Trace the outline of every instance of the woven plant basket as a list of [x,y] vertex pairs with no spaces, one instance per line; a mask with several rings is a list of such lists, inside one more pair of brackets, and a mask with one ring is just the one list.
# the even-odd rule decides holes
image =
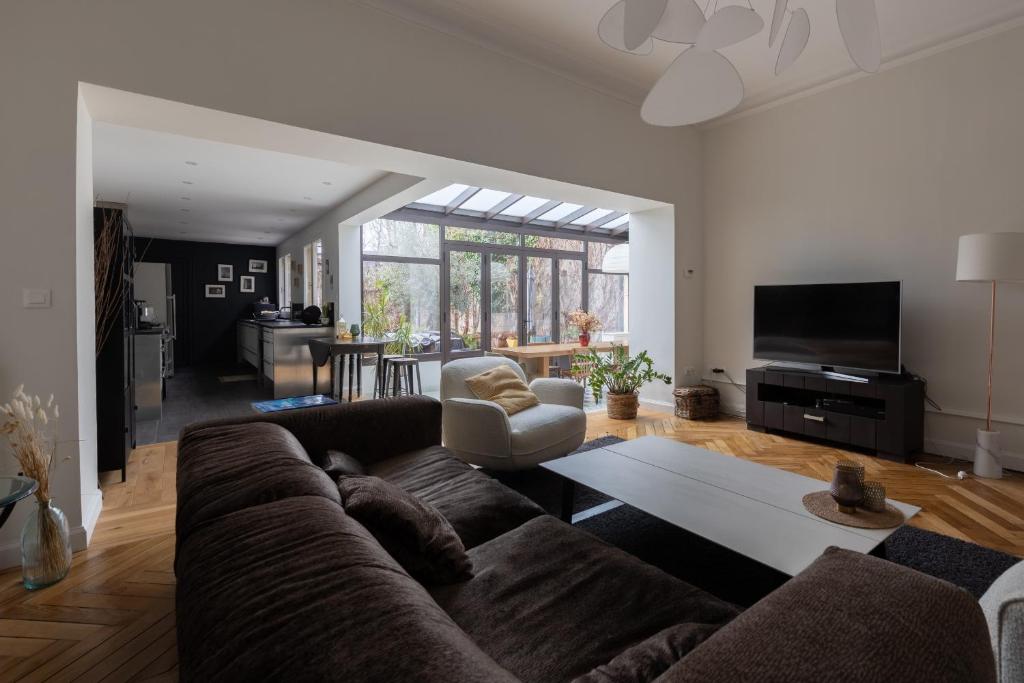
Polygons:
[[675,416],[693,420],[700,419],[713,419],[717,417],[719,412],[719,394],[715,388],[704,385],[697,385],[693,386],[681,387],[674,390],[675,402]]
[[616,419],[627,420],[636,418],[638,410],[638,394],[635,392],[630,394],[620,394],[606,393],[607,405],[607,413],[609,418]]

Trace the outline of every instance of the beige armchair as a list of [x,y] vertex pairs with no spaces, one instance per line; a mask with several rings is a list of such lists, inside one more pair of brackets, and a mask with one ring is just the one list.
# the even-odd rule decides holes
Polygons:
[[477,399],[465,383],[465,379],[502,364],[512,366],[525,383],[526,377],[521,367],[508,358],[486,356],[454,360],[441,368],[441,389],[443,438],[446,446],[467,462],[497,470],[516,470],[532,467],[542,462],[566,455],[582,445],[586,431],[586,417],[583,411],[583,386],[571,380],[538,378],[528,385],[542,403],[510,416],[496,403]]

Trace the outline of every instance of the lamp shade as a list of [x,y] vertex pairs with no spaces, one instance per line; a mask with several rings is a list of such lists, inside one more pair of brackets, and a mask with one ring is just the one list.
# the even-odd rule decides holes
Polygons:
[[1001,232],[964,235],[959,238],[956,280],[961,281],[994,282],[1024,282],[1024,232]]
[[611,248],[603,257],[601,270],[606,273],[629,273],[629,244],[620,244]]

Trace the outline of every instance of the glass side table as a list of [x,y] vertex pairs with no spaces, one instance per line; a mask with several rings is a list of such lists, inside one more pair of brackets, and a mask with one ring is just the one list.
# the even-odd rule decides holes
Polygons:
[[39,484],[36,480],[21,476],[0,477],[0,513],[0,528],[4,525],[13,510],[16,503],[36,492]]

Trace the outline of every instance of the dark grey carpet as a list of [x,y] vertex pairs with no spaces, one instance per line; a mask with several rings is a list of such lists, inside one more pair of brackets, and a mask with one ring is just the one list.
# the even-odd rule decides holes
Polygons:
[[[623,505],[578,522],[577,526],[689,583],[739,605],[749,606],[780,586],[789,578],[784,574],[655,518],[627,505]],[[894,533],[885,543],[886,556],[889,560],[959,585],[979,597],[1003,571],[1021,559],[1016,557],[932,532],[906,526]],[[492,474],[537,502],[550,512],[557,515],[560,505],[560,483],[555,475],[539,468],[523,472]],[[577,486],[574,511],[578,512],[611,500],[608,496],[588,488]],[[603,437],[584,444],[577,453],[621,441],[618,437]]]

